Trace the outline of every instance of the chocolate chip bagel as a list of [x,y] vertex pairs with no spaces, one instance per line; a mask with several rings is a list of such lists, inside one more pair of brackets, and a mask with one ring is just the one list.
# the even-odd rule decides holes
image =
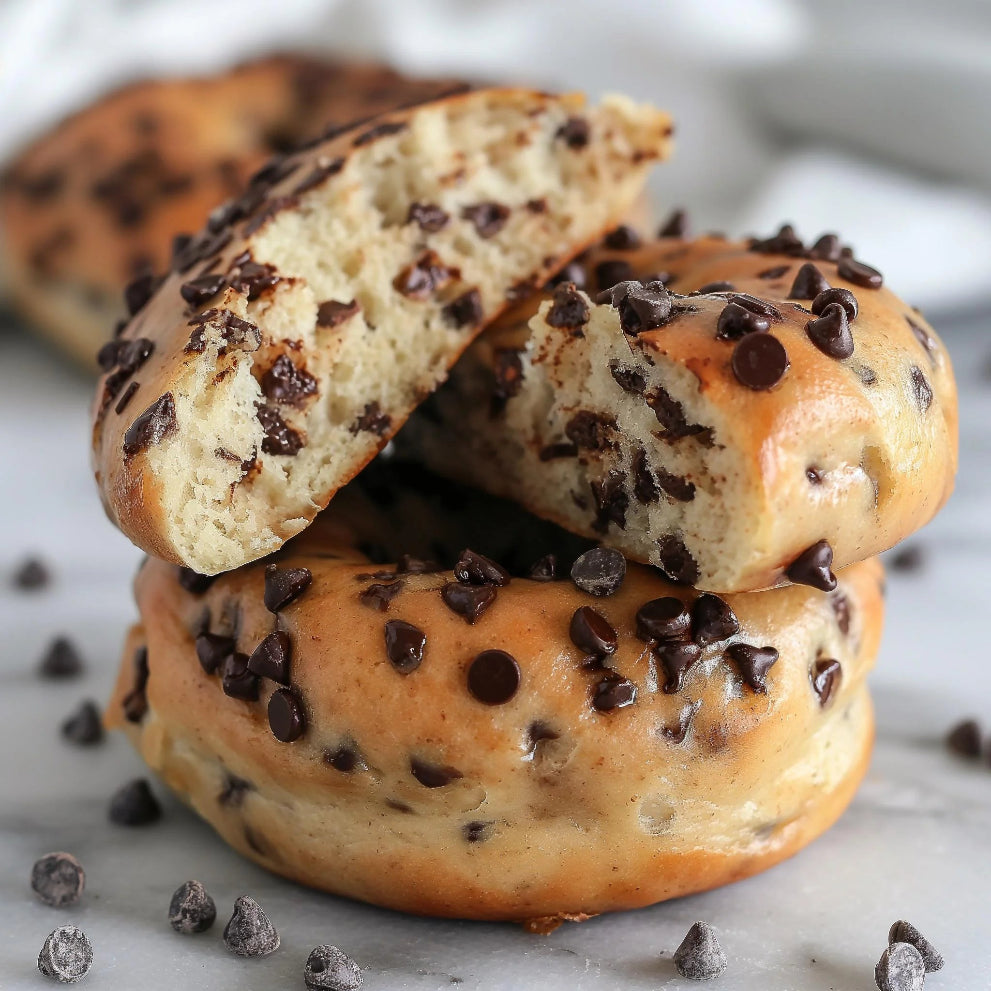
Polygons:
[[621,226],[583,259],[566,267],[547,294],[508,315],[476,343],[426,409],[402,436],[408,448],[440,472],[522,502],[528,509],[580,534],[599,537],[628,556],[660,567],[673,581],[724,593],[760,589],[790,581],[830,590],[840,569],[889,548],[931,519],[952,491],[957,459],[957,399],[949,355],[925,319],[883,286],[880,273],[860,262],[831,234],[807,248],[787,227],[770,240],[735,243],[713,236],[691,241],[669,236],[645,244],[632,229]]
[[[647,904],[747,877],[786,858],[825,830],[846,807],[866,767],[872,736],[872,712],[864,680],[877,650],[882,615],[881,568],[873,559],[844,570],[829,596],[798,586],[723,598],[673,585],[611,550],[546,539],[547,529],[520,520],[516,510],[440,492],[435,498],[387,477],[371,500],[356,485],[343,492],[310,529],[273,557],[212,579],[151,559],[135,580],[141,620],[129,636],[107,721],[125,730],[148,764],[239,852],[276,873],[335,893],[418,914],[523,921],[540,932],[561,921]],[[533,562],[521,578],[484,554],[495,538]],[[443,555],[464,536],[483,541],[457,555],[452,568],[398,552],[401,545]]]
[[145,81],[118,90],[65,120],[24,149],[9,166],[0,183],[0,266],[10,300],[30,321],[80,361],[95,368],[94,355],[109,336],[115,322],[126,315],[120,291],[137,276],[166,268],[172,236],[201,228],[213,206],[239,191],[247,179],[269,156],[335,126],[451,91],[457,81],[410,79],[378,64],[287,55],[257,60],[212,76]]

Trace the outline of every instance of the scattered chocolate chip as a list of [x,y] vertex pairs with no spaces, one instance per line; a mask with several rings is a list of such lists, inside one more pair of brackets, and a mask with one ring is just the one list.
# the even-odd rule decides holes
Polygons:
[[257,701],[259,696],[259,677],[248,670],[248,655],[241,652],[234,652],[225,658],[222,669],[222,691],[230,697],[246,701]]
[[389,583],[372,583],[360,593],[358,598],[361,604],[377,611],[383,612],[387,611],[391,603],[401,591],[403,583],[399,580]]
[[746,387],[755,391],[763,391],[770,390],[780,382],[789,368],[790,363],[784,347],[777,338],[768,333],[757,333],[743,337],[735,346],[731,361],[732,369],[738,381]]
[[572,581],[579,590],[597,597],[609,596],[615,593],[622,584],[626,574],[626,561],[623,555],[614,549],[603,547],[595,547],[580,555],[574,563],[570,573]]
[[810,676],[813,689],[822,707],[827,705],[838,688],[842,677],[842,669],[839,661],[829,658],[819,658],[814,663],[810,671]]
[[671,694],[682,690],[685,676],[689,670],[701,657],[701,646],[691,641],[672,640],[658,643],[654,649],[654,653],[661,663],[666,675],[666,681],[664,687],[665,693]]
[[837,288],[832,290],[827,288],[814,297],[810,307],[814,315],[821,315],[831,305],[838,304],[843,308],[849,321],[855,320],[859,311],[858,304],[855,296],[849,290]]
[[565,435],[580,449],[598,451],[612,446],[609,437],[616,428],[616,420],[601,413],[585,410],[580,410],[570,418],[565,427]]
[[921,570],[925,563],[925,553],[922,546],[918,544],[910,544],[891,555],[887,563],[890,569],[899,572],[913,572]]
[[917,950],[922,958],[926,973],[932,973],[941,970],[945,962],[943,956],[933,945],[917,928],[907,921],[899,920],[891,925],[888,936],[889,946],[898,943],[909,944]]
[[680,639],[688,635],[691,624],[690,614],[681,600],[675,597],[661,597],[646,602],[636,611],[636,624],[637,636],[644,641],[662,641]]
[[806,585],[828,592],[836,588],[836,579],[831,570],[833,550],[827,541],[821,540],[812,545],[799,555],[785,571],[787,578],[794,583]]
[[265,570],[264,604],[270,612],[277,613],[298,598],[312,584],[312,574],[307,568],[280,568],[274,564],[268,564]]
[[590,314],[588,306],[585,300],[571,283],[563,283],[555,289],[552,305],[546,316],[546,321],[549,326],[561,328],[574,329],[582,327],[587,323]]
[[650,504],[658,501],[660,497],[660,490],[657,479],[649,467],[645,450],[641,448],[633,454],[632,467],[634,482],[633,493],[638,502],[644,505]]
[[317,326],[331,328],[338,326],[357,314],[361,310],[355,299],[348,302],[341,302],[334,300],[328,300],[319,304],[317,312]]
[[422,661],[427,638],[423,631],[410,623],[400,620],[388,620],[384,628],[386,654],[389,660],[400,674],[409,674],[418,668]]
[[629,497],[625,490],[626,475],[623,471],[611,470],[605,479],[591,481],[590,485],[597,514],[592,525],[597,532],[605,533],[610,523],[615,523],[621,530],[626,528],[626,514],[629,504]]
[[766,269],[758,273],[758,278],[768,280],[773,280],[778,279],[787,274],[791,267],[788,263]]
[[840,238],[835,234],[831,233],[827,233],[820,236],[809,250],[809,257],[818,260],[837,262],[841,256],[841,245]]
[[363,979],[361,969],[355,961],[337,947],[329,944],[324,944],[313,949],[308,956],[304,970],[304,982],[308,991],[353,991],[362,987]]
[[265,637],[250,655],[247,666],[249,671],[258,676],[272,680],[282,685],[289,685],[290,681],[289,675],[292,645],[290,635],[283,630],[276,630]]
[[114,824],[131,827],[146,825],[158,820],[162,815],[162,809],[145,779],[138,778],[126,783],[112,796],[108,811],[109,820]]
[[850,329],[846,310],[838,303],[832,303],[825,307],[818,318],[808,321],[805,326],[806,334],[815,346],[827,356],[840,360],[848,358],[854,353],[854,340]]
[[257,409],[256,416],[263,429],[264,435],[261,446],[263,452],[271,455],[294,456],[306,445],[302,435],[286,423],[279,411],[270,406],[261,405]]
[[168,913],[169,922],[174,931],[183,934],[192,934],[204,932],[211,928],[216,918],[216,907],[213,899],[200,881],[193,880],[182,883],[173,894],[170,903]]
[[572,642],[586,654],[598,656],[612,655],[617,650],[617,633],[605,617],[591,607],[585,606],[576,610],[571,619],[569,633]]
[[229,772],[225,772],[223,787],[217,797],[219,805],[231,808],[240,808],[243,804],[247,794],[255,790],[254,786],[251,782]]
[[121,414],[128,405],[139,388],[139,383],[133,380],[127,387],[119,399],[114,408],[116,414]]
[[506,222],[510,214],[510,210],[507,206],[490,201],[467,206],[462,209],[461,216],[473,224],[479,236],[486,239],[492,237],[500,231]]
[[556,580],[557,564],[557,557],[553,554],[547,554],[536,561],[530,568],[527,575],[530,580],[541,582],[548,582]]
[[293,690],[288,688],[279,688],[271,695],[268,706],[268,714],[269,724],[274,736],[281,742],[289,743],[299,739],[305,731],[306,725],[305,713],[301,700]]
[[792,225],[784,223],[775,236],[765,239],[752,239],[748,245],[748,250],[758,253],[781,254],[800,257],[806,253],[805,245],[797,236]]
[[769,646],[759,647],[744,643],[736,643],[729,646],[726,651],[727,656],[736,664],[745,682],[758,694],[766,694],[766,675],[769,670],[778,660],[779,654],[775,648]]
[[272,265],[259,263],[249,260],[245,260],[239,265],[237,273],[230,280],[230,285],[238,293],[246,296],[249,302],[257,299],[265,292],[279,283],[281,279]]
[[452,767],[438,765],[413,757],[410,762],[410,770],[413,777],[425,787],[430,788],[443,787],[463,777],[461,772]]
[[436,291],[443,288],[460,275],[459,270],[447,267],[436,253],[431,250],[425,252],[411,265],[401,270],[393,281],[394,288],[403,295],[411,299],[426,300]]
[[980,727],[976,720],[967,719],[954,726],[946,736],[946,746],[953,752],[963,757],[976,759],[981,755],[982,745],[982,736]]
[[619,259],[614,259],[601,262],[596,265],[594,271],[596,284],[600,292],[596,302],[606,302],[602,298],[602,294],[616,287],[630,281],[635,281],[634,271],[629,262]]
[[449,222],[449,215],[439,205],[417,202],[413,202],[410,206],[407,218],[407,223],[416,223],[423,231],[432,233],[442,230]]
[[148,706],[146,694],[146,689],[149,676],[148,653],[147,647],[140,646],[134,650],[132,661],[133,674],[134,678],[131,691],[123,698],[122,706],[126,720],[133,723],[139,723],[145,716]]
[[60,908],[77,903],[84,892],[85,880],[85,872],[77,859],[69,853],[58,852],[45,855],[34,863],[31,873],[31,888],[44,904],[54,908]]
[[74,645],[65,636],[59,636],[52,641],[43,655],[38,668],[38,672],[41,677],[47,679],[65,679],[77,677],[83,672],[84,666],[82,659]]
[[177,570],[178,572],[177,579],[181,587],[192,594],[199,595],[203,594],[213,583],[218,576],[209,576],[198,573],[189,568],[180,566]]
[[880,289],[884,281],[881,273],[872,267],[848,257],[844,257],[839,260],[837,271],[839,276],[846,280],[864,288],[875,289]]
[[460,583],[471,585],[488,585],[505,586],[510,582],[510,573],[494,561],[469,549],[464,549],[454,567],[454,575]]
[[124,288],[124,299],[128,314],[132,317],[142,310],[154,294],[159,285],[161,280],[151,272],[145,272],[134,279]]
[[172,393],[165,393],[143,412],[130,426],[125,433],[123,443],[123,452],[126,457],[131,457],[150,446],[160,443],[165,437],[175,432],[177,426],[175,405]]
[[555,136],[563,141],[570,149],[577,150],[584,148],[588,143],[590,135],[590,126],[586,118],[578,116],[571,116],[557,130]]
[[205,304],[218,295],[225,285],[225,277],[221,274],[199,276],[184,283],[180,287],[180,293],[183,299],[195,307]]
[[522,678],[518,662],[506,651],[491,649],[479,653],[471,663],[467,673],[467,684],[470,694],[479,701],[490,706],[505,704],[516,694]]
[[931,387],[925,375],[918,366],[913,366],[910,371],[910,376],[911,384],[914,396],[919,407],[922,412],[926,412],[931,405],[934,397]]
[[75,983],[89,973],[93,962],[93,951],[91,943],[83,931],[74,926],[64,926],[55,930],[47,937],[38,958],[38,968],[42,975],[61,983]]
[[822,272],[811,262],[806,262],[799,268],[788,295],[788,299],[811,300],[831,288]]
[[667,579],[677,584],[694,585],[698,580],[700,573],[698,565],[692,556],[684,542],[680,537],[674,534],[670,534],[658,539],[658,548],[659,556],[658,567]]
[[247,896],[241,896],[235,900],[233,913],[224,930],[223,937],[225,945],[230,952],[241,957],[257,957],[266,956],[278,950],[281,941],[278,933],[266,914],[254,899]]
[[235,650],[235,643],[234,638],[204,631],[196,637],[195,646],[197,657],[204,671],[210,675],[215,674],[222,664]]
[[770,319],[766,316],[755,313],[734,302],[729,302],[722,310],[717,321],[716,338],[723,340],[733,340],[755,332],[763,332],[770,329]]
[[702,646],[725,641],[739,632],[740,626],[737,617],[727,602],[715,594],[703,593],[693,603],[691,609],[691,629],[693,641]]
[[447,322],[459,328],[467,326],[475,327],[482,322],[484,311],[480,293],[477,289],[471,289],[462,294],[443,307],[442,316]]
[[31,591],[40,589],[50,584],[51,578],[48,568],[42,561],[36,558],[28,558],[21,563],[13,574],[13,585],[20,590]]
[[616,382],[625,392],[636,395],[643,395],[647,386],[646,378],[641,371],[620,365],[616,362],[611,362],[609,367],[611,375]]
[[603,240],[604,246],[609,249],[621,251],[634,250],[640,247],[642,242],[639,234],[632,226],[625,224],[621,224],[606,234]]
[[76,710],[61,724],[60,731],[63,738],[72,743],[81,746],[90,746],[102,742],[104,734],[101,716],[95,703],[87,700],[82,702]]
[[449,582],[442,587],[441,592],[442,600],[451,610],[473,625],[478,619],[494,602],[496,598],[496,589],[492,586],[470,586],[455,582]]
[[711,926],[707,923],[700,921],[693,924],[684,939],[675,952],[673,958],[679,974],[691,980],[709,980],[719,976],[728,968],[727,959]]
[[918,949],[907,943],[894,943],[885,949],[875,969],[875,981],[879,991],[923,991],[926,970],[923,959]]
[[649,286],[631,286],[622,294],[618,306],[621,328],[626,335],[634,336],[645,331],[662,327],[671,319],[673,304],[670,294],[661,283],[650,283]]
[[633,682],[613,672],[609,672],[594,687],[591,701],[592,707],[601,712],[607,712],[631,705],[636,701],[637,693],[637,687]]
[[689,502],[694,500],[696,491],[695,485],[683,477],[669,472],[661,467],[656,467],[654,476],[661,490],[676,501]]
[[676,209],[659,228],[657,236],[660,238],[670,237],[683,239],[687,236],[689,228],[688,219],[686,211],[682,209]]
[[281,354],[261,378],[261,389],[266,398],[274,402],[295,405],[307,397],[317,392],[317,380],[304,369],[298,368],[287,354]]

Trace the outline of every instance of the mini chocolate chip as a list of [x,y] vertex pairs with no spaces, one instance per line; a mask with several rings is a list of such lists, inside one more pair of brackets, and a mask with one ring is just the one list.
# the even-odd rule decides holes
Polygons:
[[910,373],[911,384],[916,401],[921,411],[926,412],[930,407],[933,401],[934,396],[930,385],[925,375],[918,366],[912,366]]
[[93,959],[93,950],[90,941],[83,931],[76,927],[70,925],[57,928],[47,937],[38,957],[37,966],[42,975],[61,983],[74,983],[86,976],[92,967]]
[[778,661],[779,653],[775,648],[769,646],[759,647],[744,643],[736,643],[729,646],[726,651],[726,655],[735,663],[746,683],[758,694],[766,694],[766,677],[768,670]]
[[608,712],[631,705],[636,701],[637,693],[637,687],[633,682],[611,671],[603,677],[594,687],[591,701],[592,707],[601,712]]
[[329,944],[324,944],[313,949],[308,956],[304,970],[304,984],[308,991],[355,991],[363,986],[363,978],[361,970],[355,961],[337,947]]
[[600,296],[596,299],[600,303],[605,301],[601,298],[602,293],[608,291],[620,284],[631,281],[635,281],[633,269],[629,262],[619,259],[614,259],[601,262],[596,265],[594,271],[596,285],[600,291]]
[[464,207],[461,212],[461,216],[471,222],[479,236],[486,239],[492,237],[500,231],[505,224],[510,214],[510,209],[506,206],[496,202],[488,201]]
[[203,632],[196,637],[195,646],[197,657],[204,671],[208,674],[215,674],[222,664],[235,650],[235,642],[233,638],[207,632]]
[[82,896],[85,885],[85,872],[77,859],[69,853],[56,852],[45,855],[34,863],[31,873],[31,888],[42,902],[49,907],[60,908],[75,904]]
[[273,364],[263,375],[260,383],[263,394],[270,400],[275,402],[296,405],[307,397],[317,392],[317,380],[304,369],[297,367],[287,354],[280,354]]
[[621,587],[626,574],[626,561],[623,555],[614,549],[603,547],[595,547],[580,555],[574,563],[570,573],[572,581],[579,590],[596,597],[611,596]]
[[711,926],[701,921],[693,924],[684,939],[675,952],[673,958],[679,974],[691,980],[703,981],[718,977],[726,970],[728,965],[726,957]]
[[766,269],[758,273],[758,278],[768,280],[774,280],[782,277],[787,274],[791,267],[788,263]]
[[456,582],[448,582],[441,588],[441,595],[444,602],[451,610],[473,625],[484,612],[492,605],[496,598],[496,589],[492,586],[469,586]]
[[590,135],[590,126],[586,118],[578,116],[571,116],[555,131],[555,136],[563,141],[570,149],[577,150],[584,148],[588,143]]
[[193,306],[199,306],[208,302],[218,295],[225,285],[225,276],[221,274],[199,276],[180,285],[181,297]]
[[226,771],[223,786],[217,797],[218,803],[223,806],[233,808],[239,808],[243,805],[246,795],[256,789],[250,781]]
[[880,289],[883,283],[883,278],[880,272],[868,265],[848,257],[844,257],[839,260],[837,271],[840,277],[861,287],[872,289]]
[[936,972],[942,969],[945,963],[943,956],[935,947],[915,926],[904,920],[899,920],[892,924],[889,930],[888,938],[889,946],[898,943],[909,944],[917,950],[922,958],[926,973]]
[[670,237],[683,239],[687,236],[689,228],[688,218],[685,210],[681,209],[676,209],[671,214],[662,224],[659,229],[657,235],[660,238]]
[[83,673],[84,666],[81,656],[72,642],[64,636],[59,636],[52,641],[41,658],[38,668],[38,674],[44,679],[65,679],[77,677]]
[[829,658],[818,658],[809,671],[813,689],[822,707],[826,706],[839,686],[842,676],[842,669],[839,661]]
[[660,284],[651,284],[650,288],[638,286],[629,287],[618,304],[621,328],[626,335],[634,336],[645,331],[662,327],[670,320],[673,308],[670,293]]
[[371,584],[360,593],[358,598],[361,604],[377,611],[383,612],[387,611],[391,603],[402,590],[403,583],[399,581],[388,583],[379,583]]
[[417,223],[422,230],[428,232],[437,232],[444,228],[449,222],[449,215],[439,205],[418,202],[414,202],[410,205],[407,217],[407,223]]
[[673,533],[658,539],[658,548],[659,558],[658,567],[667,579],[677,584],[694,585],[698,580],[700,573],[698,565],[682,539]]
[[114,408],[116,414],[121,414],[128,405],[139,388],[139,383],[133,380],[127,387],[119,399]]
[[453,767],[438,765],[413,757],[410,762],[410,771],[414,778],[427,788],[433,788],[444,787],[456,780],[463,778],[463,774]]
[[770,319],[766,316],[755,313],[734,302],[729,302],[720,313],[717,323],[716,338],[723,340],[733,340],[755,332],[763,332],[770,329]]
[[969,719],[959,723],[950,730],[946,737],[946,746],[955,753],[961,756],[969,758],[977,758],[981,755],[982,747],[982,733],[977,720]]
[[289,685],[290,681],[289,677],[292,647],[292,643],[289,633],[281,630],[276,630],[265,637],[258,645],[249,657],[248,670],[257,675],[277,682],[282,685]]
[[573,329],[583,326],[589,319],[589,308],[584,298],[578,293],[573,284],[565,283],[558,286],[555,290],[552,305],[546,316],[546,321],[549,326],[562,328]]
[[192,934],[204,932],[211,928],[216,918],[216,907],[213,899],[200,881],[192,880],[183,883],[173,894],[171,898],[168,913],[169,922],[174,931],[181,934]]
[[731,362],[733,372],[740,383],[746,387],[755,391],[763,391],[770,390],[780,382],[790,365],[785,348],[777,338],[768,333],[757,333],[743,337],[735,346]]
[[138,778],[126,783],[112,796],[108,810],[109,819],[114,824],[132,827],[146,825],[158,820],[162,815],[162,809],[145,779]]
[[299,597],[312,584],[312,574],[307,568],[280,568],[274,564],[268,564],[265,569],[264,586],[264,604],[270,612],[277,613]]
[[626,224],[621,224],[606,234],[603,240],[604,246],[609,249],[623,251],[634,250],[640,247],[642,242],[639,233],[632,227]]
[[505,704],[515,695],[520,685],[521,674],[518,662],[506,651],[491,649],[479,653],[470,664],[467,674],[467,684],[470,694],[479,701],[490,706]]
[[393,281],[394,288],[404,296],[421,301],[430,298],[433,293],[449,284],[453,280],[460,276],[459,269],[447,267],[436,252],[431,250],[423,253],[413,264],[402,269]]
[[510,582],[510,574],[501,566],[489,558],[468,549],[464,549],[454,567],[454,574],[458,581],[464,584],[475,585],[488,585],[505,586]]
[[357,314],[361,310],[355,299],[348,302],[341,302],[334,300],[328,300],[318,305],[317,316],[317,326],[331,328],[338,326]]
[[643,395],[647,386],[646,379],[643,373],[636,369],[623,366],[614,361],[609,366],[611,375],[621,389],[630,394]]
[[765,239],[752,239],[748,245],[748,250],[757,253],[782,254],[799,257],[805,254],[806,250],[803,242],[797,236],[792,225],[784,223],[775,236]]
[[222,670],[222,691],[230,697],[246,701],[257,701],[259,696],[259,677],[248,670],[248,655],[240,652],[233,652],[225,658]]
[[586,654],[601,656],[614,654],[617,648],[617,635],[615,630],[600,613],[588,606],[583,606],[576,610],[571,619],[569,633],[572,642]]
[[841,244],[840,239],[836,234],[830,233],[826,233],[819,237],[809,250],[809,255],[812,259],[837,262],[841,256]]
[[814,315],[821,315],[827,307],[833,304],[839,304],[845,311],[849,322],[855,320],[858,314],[858,305],[855,295],[848,290],[839,288],[825,290],[816,295],[811,304],[811,309]]
[[279,688],[271,695],[268,706],[268,717],[271,730],[276,739],[286,743],[293,742],[301,737],[305,731],[306,723],[302,702],[295,692],[288,688]]
[[788,299],[810,300],[830,289],[829,284],[822,272],[811,262],[806,262],[799,268],[788,295]]
[[557,564],[557,557],[553,554],[547,554],[536,561],[530,568],[528,572],[528,579],[539,582],[548,582],[556,580]]
[[349,774],[365,768],[365,764],[354,746],[345,744],[333,751],[325,751],[323,759],[325,763],[342,773]]
[[801,553],[784,572],[789,580],[797,584],[807,585],[828,592],[836,588],[836,578],[830,569],[833,558],[832,548],[826,540],[820,540]]
[[248,896],[241,896],[235,900],[233,913],[224,930],[223,937],[227,949],[236,956],[245,957],[260,957],[269,955],[279,948],[281,941],[278,933],[268,917],[256,901]]
[[216,580],[218,576],[214,576],[202,575],[187,567],[180,566],[177,570],[177,580],[181,587],[192,594],[199,595],[203,594]]
[[384,436],[390,429],[392,422],[391,416],[381,410],[380,405],[376,400],[366,404],[364,410],[349,428],[350,432],[355,435],[361,431],[372,433],[380,437]]
[[649,601],[640,606],[635,616],[637,635],[642,641],[660,641],[678,639],[687,636],[691,625],[691,616],[682,601],[675,597],[661,597]]
[[177,427],[175,403],[171,392],[164,394],[146,409],[130,426],[124,435],[123,450],[125,457],[131,457],[150,446],[160,443],[163,439],[176,431]]
[[72,743],[81,746],[88,746],[102,742],[104,734],[101,716],[95,703],[87,700],[82,702],[76,710],[61,724],[60,731],[63,738]]
[[257,409],[256,416],[263,429],[264,435],[261,445],[262,451],[267,454],[285,456],[294,456],[306,445],[302,435],[286,423],[279,411],[270,406],[261,405]]
[[654,653],[660,661],[667,677],[664,687],[664,692],[670,694],[678,692],[682,689],[685,676],[689,670],[701,657],[701,649],[699,645],[691,641],[670,640],[658,643],[654,649]]
[[481,323],[484,316],[484,311],[481,296],[477,289],[471,289],[462,294],[443,307],[442,316],[447,322],[459,328],[467,326],[474,327]]
[[691,614],[692,640],[702,646],[720,642],[728,639],[739,632],[740,626],[737,617],[727,602],[715,594],[703,593],[692,603]]
[[388,620],[384,628],[386,654],[389,660],[400,674],[409,674],[418,668],[422,661],[427,638],[423,631],[410,623],[400,620]]
[[147,304],[162,280],[149,271],[138,276],[127,285],[124,290],[124,300],[129,315],[133,317]]
[[875,982],[879,991],[923,991],[926,969],[922,956],[918,949],[910,944],[898,942],[891,945],[885,949],[875,969]]
[[28,558],[23,561],[14,572],[12,579],[13,585],[20,590],[31,591],[40,589],[48,585],[51,580],[51,575],[44,562],[36,558]]
[[854,353],[854,340],[849,326],[847,313],[843,306],[837,303],[832,303],[825,307],[818,318],[807,322],[805,326],[806,334],[815,346],[827,356],[840,360],[848,358]]

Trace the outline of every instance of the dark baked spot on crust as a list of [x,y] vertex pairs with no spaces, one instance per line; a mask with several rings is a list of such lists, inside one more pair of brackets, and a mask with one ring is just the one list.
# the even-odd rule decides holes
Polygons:
[[472,844],[488,840],[491,836],[494,822],[488,821],[473,821],[466,824],[462,827],[462,833],[464,838],[467,843]]

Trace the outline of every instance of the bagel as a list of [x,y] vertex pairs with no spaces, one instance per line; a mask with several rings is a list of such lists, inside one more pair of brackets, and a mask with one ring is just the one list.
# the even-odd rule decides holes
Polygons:
[[830,234],[807,248],[787,226],[772,239],[737,243],[710,236],[691,241],[669,236],[646,242],[624,226],[559,275],[556,286],[505,316],[473,345],[445,385],[402,434],[405,449],[437,471],[521,502],[530,510],[579,534],[602,539],[633,559],[659,567],[674,581],[718,592],[757,590],[793,580],[829,590],[833,571],[887,550],[928,521],[951,494],[957,461],[957,397],[949,355],[926,320],[881,284],[881,274],[859,262]]
[[[269,559],[211,579],[157,560],[146,561],[134,586],[141,619],[129,636],[107,721],[127,734],[152,769],[237,851],[274,872],[313,887],[415,914],[525,922],[536,931],[603,912],[641,906],[745,878],[789,856],[827,828],[847,805],[868,763],[873,721],[864,679],[877,651],[882,613],[881,568],[874,559],[844,570],[830,596],[797,585],[722,599],[678,586],[604,548],[582,549],[503,504],[445,487],[418,487],[388,472],[373,489],[364,477],[343,492],[307,531]],[[537,563],[531,577],[513,576],[482,553],[463,552],[434,565],[399,551],[446,554],[466,537],[487,551],[502,539]]]
[[591,109],[580,95],[557,96],[518,89],[477,90],[394,113],[332,135],[262,168],[242,195],[215,211],[206,231],[179,252],[164,283],[132,285],[129,297],[134,315],[121,336],[101,349],[102,376],[94,406],[94,467],[107,513],[128,537],[151,554],[206,574],[229,570],[273,551],[312,520],[318,510],[380,450],[483,326],[620,219],[637,198],[650,165],[666,153],[672,126],[666,115],[616,96]]

